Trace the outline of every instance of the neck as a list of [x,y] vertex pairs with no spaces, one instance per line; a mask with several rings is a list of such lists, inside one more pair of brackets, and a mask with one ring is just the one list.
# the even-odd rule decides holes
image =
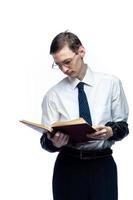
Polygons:
[[87,64],[84,64],[83,62],[83,64],[80,71],[78,78],[79,80],[83,80],[84,77],[86,73],[87,68]]

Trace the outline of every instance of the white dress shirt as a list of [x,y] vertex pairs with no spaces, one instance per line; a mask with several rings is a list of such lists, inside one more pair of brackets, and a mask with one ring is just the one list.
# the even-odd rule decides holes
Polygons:
[[[92,72],[88,66],[87,69],[86,74],[82,82],[85,82],[84,88],[88,101],[93,125],[104,125],[110,121],[114,122],[123,121],[127,121],[128,115],[128,106],[121,82],[119,79],[111,75],[104,74],[102,73]],[[61,120],[70,120],[75,119],[79,117],[78,93],[77,83],[81,82],[77,79],[69,77],[66,77],[49,90],[44,97],[42,104],[42,123],[45,124],[50,125],[55,122]],[[71,147],[81,149],[98,149],[110,147],[115,142],[106,140],[97,140],[95,141],[89,141],[85,143],[79,144]]]

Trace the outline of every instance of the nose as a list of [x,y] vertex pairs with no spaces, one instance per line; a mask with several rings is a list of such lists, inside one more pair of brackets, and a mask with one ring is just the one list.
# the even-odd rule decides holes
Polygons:
[[64,74],[65,73],[68,71],[68,67],[67,67],[63,65],[62,64],[61,70]]

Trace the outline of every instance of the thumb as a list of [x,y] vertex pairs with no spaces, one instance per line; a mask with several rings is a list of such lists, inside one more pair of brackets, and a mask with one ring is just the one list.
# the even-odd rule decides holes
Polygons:
[[50,139],[51,139],[51,135],[48,131],[47,133],[47,138]]

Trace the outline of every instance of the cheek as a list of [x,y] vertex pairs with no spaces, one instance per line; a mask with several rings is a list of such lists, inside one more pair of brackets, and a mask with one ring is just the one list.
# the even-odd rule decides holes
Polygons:
[[77,62],[76,64],[75,62],[74,71],[79,72],[80,72],[82,64],[81,66],[81,62]]

